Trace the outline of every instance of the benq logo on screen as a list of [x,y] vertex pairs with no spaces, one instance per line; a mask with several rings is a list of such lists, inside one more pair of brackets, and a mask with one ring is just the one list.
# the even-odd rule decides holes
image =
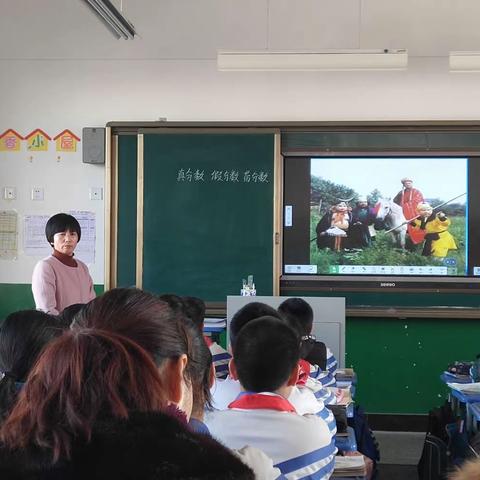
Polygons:
[[394,287],[396,286],[394,282],[382,282],[381,284],[380,282],[380,287]]

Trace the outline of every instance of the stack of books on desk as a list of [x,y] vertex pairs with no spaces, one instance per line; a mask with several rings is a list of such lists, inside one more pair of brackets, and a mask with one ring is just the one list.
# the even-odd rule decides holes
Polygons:
[[335,458],[335,465],[333,474],[333,478],[338,477],[362,477],[366,475],[366,468],[363,455],[343,456],[337,455]]
[[226,319],[224,318],[205,318],[204,321],[204,325],[210,327],[226,328]]
[[337,381],[346,382],[351,382],[354,380],[355,374],[354,370],[351,368],[343,368],[341,369],[337,369],[335,376]]

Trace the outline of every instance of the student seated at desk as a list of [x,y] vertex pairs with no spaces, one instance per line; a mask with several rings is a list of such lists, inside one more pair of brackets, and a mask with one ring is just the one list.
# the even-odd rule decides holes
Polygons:
[[[330,392],[330,397],[325,397],[325,391],[336,384],[335,374],[337,367],[337,361],[329,348],[322,342],[317,341],[311,334],[313,326],[313,311],[310,305],[304,300],[300,298],[289,298],[280,305],[278,310],[284,317],[292,328],[296,329],[302,338],[301,357],[310,364],[310,378],[305,379],[305,387],[309,388],[317,397],[323,400],[325,404],[332,404],[336,403],[332,398],[334,394]],[[357,407],[355,416],[350,422],[355,431],[357,443],[360,452],[364,454],[368,472],[368,479],[372,475],[372,471],[375,467],[374,461],[379,459],[379,455],[375,440],[362,409]],[[337,395],[341,395],[341,390],[337,390]],[[308,366],[303,368],[308,371]]]
[[301,335],[302,341],[301,357],[310,363],[312,366],[310,375],[320,381],[323,386],[335,386],[336,382],[335,377],[337,366],[337,361],[332,352],[323,342],[317,341],[312,334],[314,314],[310,305],[304,300],[300,298],[289,298],[280,305],[278,310],[287,320],[294,329]]
[[269,456],[287,479],[300,479],[304,478],[329,479],[334,467],[334,458],[337,451],[326,423],[315,414],[299,415],[292,404],[288,400],[291,389],[295,387],[298,374],[298,363],[300,354],[298,336],[282,319],[266,316],[251,321],[241,329],[233,347],[233,358],[231,362],[231,370],[239,379],[242,391],[234,401],[230,403],[227,410],[213,412],[207,415],[206,422],[212,435],[231,448],[239,448],[246,444],[259,448]]
[[[213,364],[216,377],[224,379],[228,376],[228,364],[232,356],[222,347],[208,336],[204,335],[205,341],[212,355]],[[202,333],[204,329],[205,309],[205,303],[200,298],[188,296],[182,297],[186,314],[200,330]]]
[[[331,403],[335,403],[335,396],[327,389],[307,375],[307,382],[314,384],[315,388],[305,387],[303,379],[300,380],[297,386],[291,389],[289,400],[294,406],[297,411],[302,414],[310,413],[318,416],[326,421],[332,436],[336,434],[336,425],[334,417],[331,411],[325,407],[324,399]],[[269,305],[259,302],[251,302],[242,307],[233,317],[230,323],[230,349],[234,350],[235,341],[242,328],[255,319],[264,316],[272,316],[284,320],[278,311]],[[228,407],[229,403],[237,397],[241,390],[240,384],[237,378],[233,375],[229,375],[225,380],[217,380],[212,390],[213,399],[212,403],[214,408],[220,410],[224,410]]]

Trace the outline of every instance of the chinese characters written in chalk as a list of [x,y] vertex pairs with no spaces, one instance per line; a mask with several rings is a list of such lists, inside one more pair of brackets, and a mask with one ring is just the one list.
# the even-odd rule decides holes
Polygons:
[[214,170],[208,171],[196,169],[182,169],[177,170],[177,182],[208,182],[241,183],[269,183],[269,173],[264,171],[248,170],[241,171],[235,170]]

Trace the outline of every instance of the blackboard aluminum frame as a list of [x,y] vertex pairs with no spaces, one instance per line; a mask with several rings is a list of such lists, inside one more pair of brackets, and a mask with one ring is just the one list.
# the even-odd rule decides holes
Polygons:
[[143,252],[144,230],[144,217],[143,219],[144,211],[144,135],[140,132],[137,137],[137,230],[136,253],[136,287],[141,289],[143,284]]
[[108,290],[116,287],[117,271],[117,263],[118,213],[118,135],[112,135],[112,128],[108,126],[105,130],[105,141],[106,154],[105,167],[105,203],[104,207],[105,223],[105,249],[104,262],[105,268],[104,279],[104,289]]

